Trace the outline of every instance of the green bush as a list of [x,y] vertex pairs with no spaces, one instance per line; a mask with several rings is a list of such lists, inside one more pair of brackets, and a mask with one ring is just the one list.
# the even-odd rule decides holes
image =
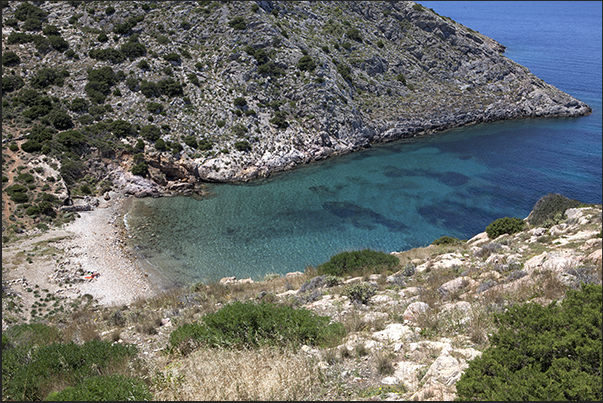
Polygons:
[[161,95],[159,88],[156,83],[150,82],[143,80],[140,84],[140,90],[143,95],[148,98],[152,98],[157,97]]
[[124,61],[125,57],[123,53],[119,50],[111,48],[104,49],[94,49],[90,50],[88,54],[91,58],[104,61],[108,61],[112,63],[120,63]]
[[25,21],[29,19],[45,20],[48,15],[48,13],[38,7],[33,5],[28,2],[21,2],[15,11],[14,15],[16,19],[21,21]]
[[346,332],[340,323],[330,323],[329,316],[318,316],[313,312],[304,308],[296,309],[286,305],[279,305],[268,302],[255,303],[248,301],[229,304],[214,313],[206,314],[200,322],[181,326],[170,334],[169,343],[172,348],[176,348],[182,351],[190,344],[207,347],[228,347],[251,348],[263,345],[288,346],[297,347],[304,344],[322,346],[337,345]]
[[39,19],[29,18],[22,24],[21,29],[24,31],[41,31],[42,29],[42,23]]
[[147,104],[147,111],[152,112],[150,113],[158,114],[162,112],[164,107],[163,108],[163,104],[155,102],[150,102],[148,103]]
[[11,66],[15,66],[21,63],[21,59],[20,58],[16,53],[11,51],[7,51],[2,53],[2,65],[5,66],[9,67]]
[[96,104],[103,104],[106,98],[111,92],[111,87],[115,85],[118,81],[118,77],[111,67],[107,66],[94,70],[92,69],[88,71],[88,83],[85,85],[84,90],[92,102]]
[[581,290],[569,290],[561,304],[552,303],[545,307],[533,303],[511,306],[506,313],[495,315],[495,321],[499,331],[491,336],[491,346],[486,349],[481,356],[469,362],[469,368],[465,371],[456,385],[458,400],[473,400],[524,401],[531,400],[554,401],[601,401],[603,394],[601,382],[603,352],[602,325],[602,285],[582,285]]
[[61,391],[52,393],[44,400],[51,401],[127,401],[131,400],[138,401],[145,401],[152,400],[153,396],[144,382],[138,379],[119,375],[101,376],[88,378],[74,386],[68,387]]
[[47,345],[56,342],[60,341],[61,335],[58,328],[41,323],[33,323],[29,324],[20,324],[14,325],[2,332],[3,338],[5,335],[8,341],[9,341],[10,347],[26,347]]
[[146,47],[142,44],[137,41],[129,41],[121,45],[120,49],[122,54],[130,60],[134,60],[139,57],[146,56]]
[[58,383],[69,386],[76,385],[88,378],[93,377],[109,369],[117,363],[137,354],[136,346],[115,344],[107,341],[92,340],[80,346],[72,342],[65,344],[55,343],[38,347],[34,349],[29,346],[21,347],[12,347],[2,351],[2,379],[3,399],[10,400],[41,400],[46,397],[43,393],[53,381],[59,379]]
[[239,151],[246,152],[251,150],[252,148],[248,141],[238,141],[234,143],[234,147]]
[[30,216],[34,216],[39,214],[40,212],[38,207],[36,206],[29,206],[25,211],[26,214]]
[[56,35],[49,35],[48,38],[49,43],[52,48],[60,52],[62,52],[66,51],[69,47],[69,45],[67,41],[60,36]]
[[158,126],[154,125],[146,125],[141,128],[140,133],[141,136],[146,139],[153,142],[159,139],[161,135],[161,130]]
[[239,137],[243,136],[248,132],[248,128],[241,124],[236,124],[232,126],[231,129],[234,134]]
[[64,83],[64,78],[69,76],[69,72],[65,69],[61,70],[50,68],[43,67],[37,70],[36,76],[31,79],[30,84],[35,88],[39,89],[43,89],[51,85],[62,86]]
[[10,44],[23,44],[31,42],[33,36],[31,35],[20,32],[13,31],[7,38],[7,43]]
[[109,125],[109,129],[115,136],[120,138],[128,136],[132,134],[133,130],[132,124],[126,121],[122,120],[113,120]]
[[349,66],[342,64],[344,63],[339,63],[337,66],[337,70],[344,80],[352,82],[351,70]]
[[540,198],[534,206],[526,221],[531,225],[536,226],[549,226],[548,224],[553,222],[555,216],[560,216],[562,217],[567,209],[578,207],[581,203],[576,200],[570,199],[560,194],[550,193]]
[[58,109],[54,109],[49,113],[48,117],[50,121],[55,128],[59,130],[64,130],[69,129],[73,127],[73,122],[69,114],[62,110]]
[[32,174],[28,173],[19,173],[17,177],[17,181],[26,183],[30,183],[34,182],[35,179]]
[[66,158],[61,161],[61,170],[60,168],[61,175],[67,185],[72,185],[79,179],[83,176],[84,168],[81,162]]
[[287,113],[284,111],[276,111],[274,117],[269,120],[270,123],[276,125],[279,129],[283,129],[287,128],[289,124],[286,119]]
[[179,54],[174,52],[172,52],[163,56],[164,60],[168,61],[169,62],[181,63],[181,58]]
[[88,109],[90,105],[88,101],[86,99],[82,98],[74,98],[69,105],[69,110],[73,111],[74,112],[86,112]]
[[18,204],[27,202],[29,199],[28,195],[26,193],[16,192],[10,196],[11,200]]
[[109,41],[109,38],[106,33],[102,32],[98,35],[97,40],[102,43]]
[[188,80],[193,84],[198,87],[200,87],[200,83],[201,84],[196,74],[192,73],[189,73],[187,76]]
[[362,38],[359,30],[355,28],[350,28],[346,33],[346,35],[351,39],[360,42],[362,42]]
[[33,140],[29,140],[21,144],[21,148],[24,152],[31,153],[38,152],[42,150],[42,144],[37,141]]
[[52,25],[46,25],[42,30],[43,34],[47,36],[61,36],[61,33],[59,27]]
[[166,145],[164,140],[160,138],[155,141],[155,149],[159,151],[165,151],[166,149]]
[[342,293],[343,295],[348,297],[351,302],[359,304],[367,304],[371,297],[376,294],[376,288],[374,285],[367,283],[357,283],[353,284],[350,284],[345,287]]
[[275,63],[271,61],[267,62],[267,63],[259,65],[257,70],[258,74],[262,75],[264,76],[269,75],[273,77],[279,77],[285,75],[285,70],[281,67]]
[[7,187],[4,191],[10,196],[11,196],[16,193],[26,193],[27,191],[28,190],[26,186],[21,185],[17,184],[13,184],[13,185]]
[[300,70],[305,71],[312,71],[316,68],[316,64],[312,58],[308,55],[303,55],[299,60],[297,66]]
[[246,27],[246,23],[244,18],[240,16],[237,16],[230,20],[228,23],[230,27],[236,30],[244,30]]
[[158,80],[157,86],[161,94],[170,97],[179,96],[183,96],[183,88],[181,84],[172,78],[166,78],[168,79]]
[[132,167],[131,172],[134,175],[143,176],[143,177],[147,176],[149,172],[148,169],[148,165],[144,162],[142,162]]
[[444,236],[437,239],[432,242],[432,245],[452,245],[459,244],[460,240],[457,238],[452,237],[448,236]]
[[505,217],[496,220],[487,226],[486,229],[487,234],[490,239],[494,239],[503,234],[513,234],[522,231],[525,227],[525,223],[522,219],[514,217]]
[[7,76],[3,76],[2,79],[2,93],[9,93],[19,89],[24,86],[24,82],[23,80],[20,76],[16,75],[9,75]]
[[51,47],[50,40],[44,36],[40,35],[34,35],[32,36],[31,37],[31,41],[34,45],[35,46],[37,51],[42,54],[46,54],[50,49]]
[[18,26],[18,20],[14,18],[6,18],[8,19],[4,20],[4,25],[7,26],[12,27],[14,28]]
[[346,275],[353,274],[363,271],[381,272],[385,270],[391,270],[399,264],[399,260],[396,256],[388,254],[384,252],[367,249],[363,249],[365,250],[344,252],[335,255],[327,262],[316,267],[319,274],[328,274],[341,277]]
[[233,102],[236,107],[245,107],[247,104],[247,102],[245,98],[243,97],[236,97]]
[[198,149],[201,150],[209,150],[213,148],[213,143],[210,141],[206,139],[201,139],[199,140],[198,141]]
[[183,138],[184,143],[190,147],[194,149],[195,149],[199,146],[195,137],[191,135],[192,136],[187,136]]

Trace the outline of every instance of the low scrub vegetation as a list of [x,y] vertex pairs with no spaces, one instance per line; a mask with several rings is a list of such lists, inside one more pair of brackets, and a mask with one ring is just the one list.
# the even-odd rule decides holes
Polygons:
[[514,401],[536,400],[557,401],[586,400],[600,401],[603,397],[601,382],[601,370],[603,343],[601,328],[602,322],[602,289],[600,285],[584,285],[580,291],[569,290],[560,305],[554,302],[545,307],[532,303],[512,306],[506,313],[495,315],[498,332],[491,336],[491,347],[487,348],[482,355],[469,363],[469,367],[456,385],[459,400],[483,400]]
[[[73,342],[65,343],[60,342],[61,337],[57,329],[41,324],[15,326],[2,337],[2,400],[42,400],[49,397],[53,400],[90,400],[94,396],[99,396],[99,387],[103,387],[102,396],[111,400],[122,400],[126,385],[133,385],[134,396],[149,397],[150,393],[139,381],[133,378],[131,382],[125,377],[111,377],[96,379],[101,373],[110,373],[124,368],[127,361],[135,357],[138,351],[134,345],[113,344],[106,341],[92,340],[80,345]],[[60,392],[66,386],[67,390]]]
[[206,314],[201,322],[183,325],[171,333],[169,342],[171,347],[184,352],[196,347],[233,347],[252,348],[264,345],[287,346],[297,347],[304,344],[315,345],[336,345],[343,336],[345,332],[342,325],[338,323],[330,323],[329,316],[319,316],[306,309],[295,309],[289,306],[265,302],[257,303],[249,302],[236,302],[227,305],[215,313]]
[[364,271],[378,273],[388,270],[392,270],[399,265],[399,259],[395,256],[380,251],[376,251],[369,249],[365,249],[360,251],[343,252],[332,257],[329,261],[318,266],[316,271],[320,274],[329,274],[335,276],[340,276],[360,274]]
[[486,227],[486,233],[490,239],[494,239],[501,235],[506,234],[514,234],[521,231],[525,228],[526,224],[522,219],[514,217],[503,217],[505,218],[500,218],[494,221]]

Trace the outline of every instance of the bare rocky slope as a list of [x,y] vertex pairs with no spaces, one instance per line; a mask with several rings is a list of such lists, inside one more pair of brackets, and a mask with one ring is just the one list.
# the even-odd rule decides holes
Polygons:
[[[165,188],[184,178],[190,182],[247,180],[323,158],[364,148],[375,142],[390,141],[474,123],[531,117],[578,116],[590,113],[591,107],[546,83],[503,55],[504,45],[413,2],[287,2],[269,1],[247,2],[93,2],[36,2],[45,13],[44,25],[55,26],[68,45],[40,50],[39,42],[14,39],[14,34],[25,31],[21,22],[5,23],[14,16],[20,2],[10,2],[3,9],[3,50],[14,51],[22,61],[11,71],[22,78],[27,89],[41,67],[67,70],[63,85],[48,85],[46,94],[58,98],[77,128],[89,126],[94,120],[107,123],[123,120],[135,126],[132,134],[117,138],[115,131],[83,132],[121,150],[122,165],[109,170],[130,170],[132,150],[139,138],[144,141],[144,160],[150,168],[150,180]],[[87,70],[108,67],[119,75],[102,101],[95,100],[86,86],[91,82]],[[68,108],[76,97],[91,102],[90,108]],[[133,191],[147,189],[142,195],[161,192],[151,185],[137,184]],[[148,125],[156,126],[158,135],[142,129]],[[166,84],[157,93],[149,83]],[[169,146],[155,144],[158,137]]]

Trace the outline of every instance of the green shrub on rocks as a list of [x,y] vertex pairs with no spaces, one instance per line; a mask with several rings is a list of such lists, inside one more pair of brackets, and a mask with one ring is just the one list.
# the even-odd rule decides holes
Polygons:
[[312,58],[308,55],[303,55],[298,62],[297,66],[300,70],[305,71],[312,71],[316,68],[316,64]]
[[506,234],[513,234],[522,231],[525,227],[525,223],[522,219],[514,217],[503,217],[505,218],[500,218],[494,221],[486,227],[486,233],[490,239],[494,239],[501,235]]
[[238,141],[234,143],[234,147],[239,151],[246,152],[251,150],[252,148],[249,142],[242,140],[244,141]]
[[357,283],[353,284],[347,285],[344,289],[342,294],[348,297],[351,302],[359,304],[367,304],[371,297],[376,294],[376,288],[374,285],[367,283]]
[[20,58],[16,53],[11,51],[7,51],[2,53],[2,65],[5,66],[13,66],[17,65],[21,63],[21,59]]
[[131,172],[134,175],[143,176],[143,177],[147,176],[149,172],[148,169],[148,165],[144,162],[142,162],[132,167]]
[[304,308],[295,309],[286,305],[279,305],[268,302],[255,303],[251,301],[243,302],[237,301],[224,307],[215,313],[206,314],[200,322],[183,325],[170,334],[169,345],[180,352],[185,352],[197,346],[212,347],[228,347],[251,348],[267,345],[297,347],[302,345],[331,346],[337,345],[345,333],[343,325],[337,322],[330,324],[330,317],[317,315],[313,312]]
[[457,238],[448,236],[444,236],[437,239],[432,242],[432,245],[452,245],[459,244],[460,240]]
[[236,30],[244,30],[246,27],[246,23],[244,18],[240,16],[237,16],[230,20],[228,23],[230,27]]
[[556,218],[561,218],[567,209],[577,207],[581,205],[579,201],[571,199],[559,194],[551,193],[540,198],[535,204],[533,209],[526,220],[531,226],[540,226],[549,227],[555,224]]
[[534,303],[512,306],[506,313],[494,315],[499,331],[491,336],[491,346],[479,357],[469,362],[469,367],[456,384],[457,400],[473,400],[524,401],[531,400],[554,401],[601,401],[603,394],[601,382],[603,351],[602,322],[602,285],[582,285],[581,291],[569,290],[561,304],[552,303],[544,307]]
[[396,256],[388,254],[384,252],[367,249],[358,251],[342,252],[334,256],[327,262],[316,267],[319,274],[328,274],[341,277],[347,275],[357,274],[365,270],[369,270],[375,273],[381,272],[387,270],[391,270],[399,264],[399,260]]

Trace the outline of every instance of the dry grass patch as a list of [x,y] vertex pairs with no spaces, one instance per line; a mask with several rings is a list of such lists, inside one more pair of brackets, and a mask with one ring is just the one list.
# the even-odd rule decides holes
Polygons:
[[222,349],[200,350],[193,353],[188,357],[172,363],[169,368],[155,378],[155,398],[159,400],[193,400],[197,401],[220,400],[313,400],[319,399],[323,383],[323,377],[320,369],[315,366],[316,361],[302,352],[296,353],[288,349],[266,348],[248,350],[228,350]]

